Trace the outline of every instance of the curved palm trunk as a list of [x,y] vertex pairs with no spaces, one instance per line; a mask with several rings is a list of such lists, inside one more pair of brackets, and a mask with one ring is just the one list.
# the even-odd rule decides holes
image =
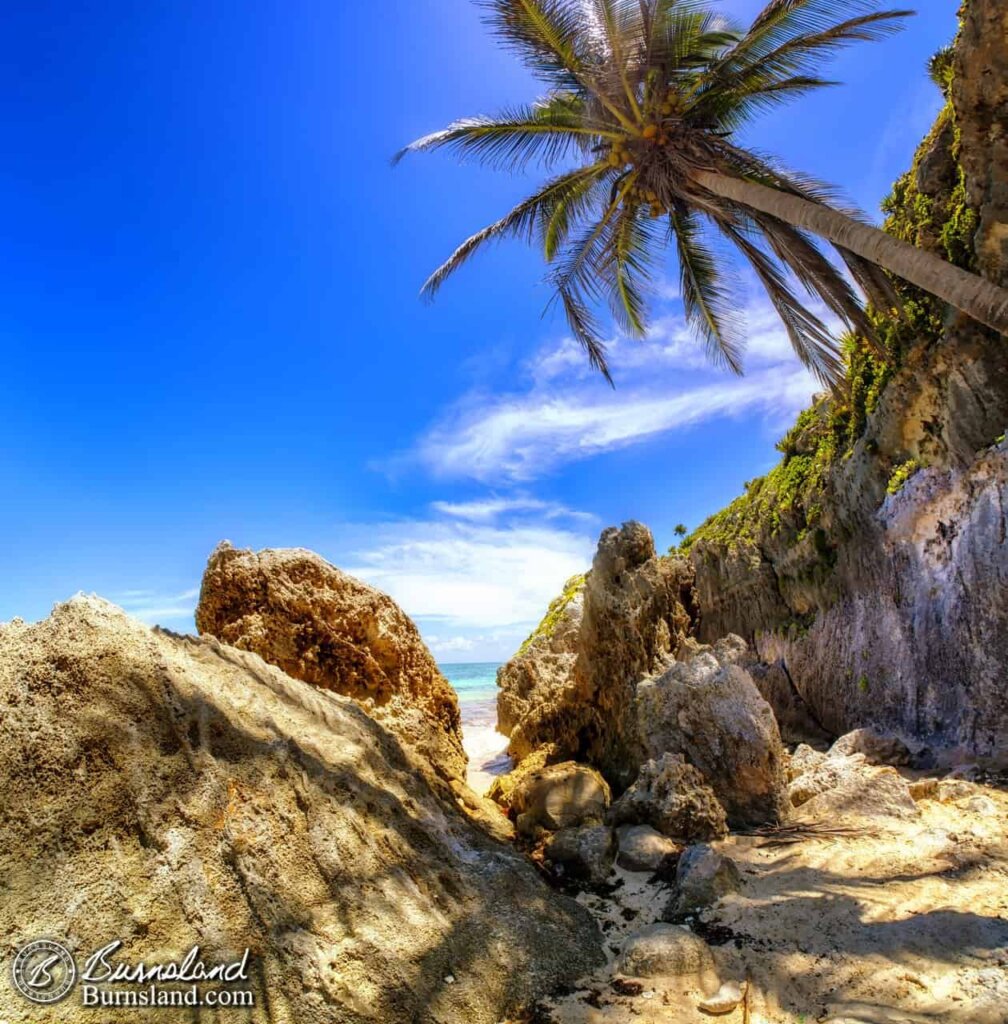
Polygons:
[[842,248],[846,249],[947,302],[976,320],[1008,336],[1008,291],[980,277],[833,209],[766,186],[710,171],[696,171],[692,176],[694,181],[712,193],[777,218],[796,228],[807,230]]

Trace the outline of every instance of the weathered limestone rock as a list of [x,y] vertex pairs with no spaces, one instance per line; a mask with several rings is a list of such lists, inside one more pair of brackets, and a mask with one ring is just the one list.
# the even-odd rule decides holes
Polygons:
[[862,728],[846,734],[838,739],[829,750],[829,756],[848,756],[852,754],[863,754],[868,763],[875,765],[906,766],[912,762],[912,753],[900,737],[883,734],[872,728]]
[[952,93],[961,137],[961,161],[971,202],[978,212],[980,222],[976,239],[977,255],[981,271],[992,280],[1008,286],[1008,128],[1008,11],[1000,0],[971,0],[963,9],[961,36],[956,51]]
[[624,975],[643,978],[681,976],[701,973],[713,967],[713,959],[709,948],[703,940],[684,927],[671,924],[657,923],[637,933],[628,940],[619,963],[619,971]]
[[[291,678],[253,654],[207,638],[182,637],[145,627],[99,599],[77,597],[39,624],[0,626],[0,821],[0,930],[13,945],[37,936],[60,936],[77,955],[87,955],[116,938],[125,943],[118,958],[132,962],[177,956],[197,943],[208,962],[229,960],[251,948],[250,984],[258,1011],[275,1020],[322,1024],[356,1024],[438,1020],[493,1024],[563,980],[572,980],[604,961],[596,927],[582,907],[550,890],[514,848],[491,840],[457,811],[449,784],[421,770],[419,756],[372,719],[355,701]],[[69,1001],[59,1007],[61,1022],[91,1021],[94,1011]],[[106,1009],[99,1014],[103,1024],[136,1022],[136,1008]],[[176,1009],[171,1021],[203,1021],[206,1011]]]
[[915,802],[919,802],[926,799],[937,799],[939,780],[935,778],[929,778],[928,777],[909,781],[908,788],[910,793]]
[[697,844],[687,848],[680,858],[677,869],[676,880],[677,894],[670,903],[663,916],[673,918],[692,913],[710,906],[729,893],[738,891],[741,886],[741,875],[733,861],[706,844]]
[[602,533],[592,568],[584,582],[572,580],[551,607],[542,625],[511,661],[500,670],[498,708],[502,731],[510,736],[509,752],[520,761],[542,746],[552,744],[559,758],[576,758],[597,766],[610,781],[621,788],[632,782],[641,759],[632,704],[638,680],[669,665],[695,624],[696,614],[692,589],[692,570],[684,560],[657,556],[650,531],[640,523],[630,522]]
[[[646,756],[654,758],[665,752],[680,753],[698,769],[712,788],[733,824],[753,824],[778,820],[786,814],[786,755],[772,710],[759,693],[748,673],[722,648],[722,661],[718,661],[717,648],[673,665],[659,678],[641,682],[637,689],[637,711],[640,740]],[[739,652],[738,643],[731,648]]]
[[743,664],[753,680],[760,694],[772,709],[783,741],[790,744],[827,743],[831,737],[817,720],[811,708],[798,692],[788,673],[786,665],[782,659],[767,664],[757,661],[754,654],[748,663]]
[[978,787],[973,783],[964,779],[947,778],[937,781],[935,796],[940,802],[948,803],[967,799],[979,794]]
[[528,776],[513,791],[511,797],[511,809],[517,816],[518,830],[525,834],[532,834],[536,828],[555,831],[585,824],[601,824],[609,807],[611,797],[609,786],[598,772],[587,766],[569,762],[548,766]]
[[617,829],[618,847],[617,864],[626,870],[637,872],[655,872],[667,858],[677,857],[681,851],[681,846],[675,842],[648,825],[624,825]]
[[494,778],[486,794],[488,799],[496,803],[506,811],[511,811],[516,791],[520,790],[532,776],[548,765],[560,761],[552,744],[539,748],[510,771]]
[[460,716],[456,694],[437,666],[412,622],[390,597],[339,570],[314,553],[302,549],[238,550],[225,541],[211,554],[203,579],[195,622],[200,633],[257,654],[292,677],[357,700],[391,732],[417,750],[445,777],[465,778],[466,759],[462,746]]
[[745,995],[744,987],[745,981],[741,984],[729,981],[722,984],[716,993],[698,1001],[698,1008],[706,1013],[713,1015],[722,1015],[731,1013],[739,1006]]
[[875,820],[890,817],[906,819],[919,817],[920,811],[917,807],[907,782],[892,767],[876,767],[865,764],[861,759],[863,754],[845,758],[830,758],[819,768],[792,783],[792,794],[814,781],[816,789],[825,780],[832,783],[808,798],[801,794],[797,815],[801,820],[836,822],[860,819]]
[[848,756],[821,757],[815,760],[807,758],[807,770],[796,776],[788,789],[789,802],[797,808],[820,794],[861,778],[862,770],[867,763],[864,754],[855,754]]
[[657,556],[651,531],[638,522],[631,522],[603,531],[586,585],[585,603],[575,675],[579,696],[592,713],[588,728],[581,734],[586,758],[622,787],[633,781],[642,760],[633,705],[638,681],[669,662],[693,627],[696,615],[692,591],[692,573],[685,561]]
[[552,863],[563,865],[566,873],[572,877],[596,884],[603,883],[611,872],[618,846],[615,832],[603,824],[561,830],[550,837],[545,846],[545,855]]
[[612,806],[609,816],[611,824],[647,824],[667,836],[678,840],[693,841],[716,838],[727,833],[725,811],[699,771],[685,762],[681,754],[664,754],[660,759],[649,761],[643,765],[637,779]]
[[788,763],[788,775],[789,781],[793,781],[807,772],[818,767],[826,758],[826,754],[815,749],[805,744],[799,744],[790,756]]

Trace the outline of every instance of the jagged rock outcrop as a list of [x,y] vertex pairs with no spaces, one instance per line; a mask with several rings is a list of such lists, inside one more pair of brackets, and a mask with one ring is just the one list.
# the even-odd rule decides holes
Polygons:
[[445,777],[465,779],[466,758],[462,746],[460,714],[456,694],[440,671],[412,621],[390,597],[338,569],[314,553],[303,549],[237,550],[225,541],[211,553],[203,578],[195,620],[199,632],[241,649],[251,650],[292,677],[357,700],[380,722],[419,752]]
[[697,617],[692,588],[692,570],[684,560],[657,556],[651,532],[640,523],[631,522],[603,531],[591,569],[583,583],[575,579],[550,610],[542,626],[498,675],[500,729],[510,736],[509,752],[520,760],[549,743],[556,759],[573,758],[594,764],[621,790],[633,780],[641,760],[632,703],[638,681],[670,664],[693,629]]
[[965,173],[965,182],[971,206],[978,211],[979,226],[976,237],[976,252],[979,268],[989,278],[1003,284],[1008,283],[1008,8],[998,0],[971,0],[963,5],[960,39],[956,50],[952,94],[960,134],[961,150],[959,159]]
[[[762,661],[780,664],[812,719],[834,737],[865,725],[915,738],[936,749],[960,746],[981,756],[995,756],[1008,745],[1008,695],[1003,682],[1008,661],[1008,443],[1008,345],[999,337],[906,286],[906,317],[886,323],[888,353],[884,364],[860,348],[853,353],[846,395],[818,401],[780,444],[785,460],[766,477],[749,484],[745,495],[701,527],[688,544],[702,616],[698,637],[706,642],[733,631],[753,642]],[[1008,285],[1008,12],[994,0],[972,0],[964,6],[950,102],[886,205],[888,231]],[[765,695],[794,697],[779,681]]]
[[578,639],[582,616],[585,574],[571,577],[565,584],[562,592],[550,605],[541,623],[515,656],[498,670],[497,718],[499,731],[508,736],[519,730],[512,743],[517,747],[520,743],[521,723],[527,718],[533,721],[536,711],[555,703],[566,688],[573,686],[573,669],[577,657]]
[[782,658],[770,663],[760,662],[755,656],[745,666],[762,697],[772,709],[783,741],[789,744],[803,744],[814,743],[824,746],[832,736],[824,729],[811,708],[798,692],[788,672],[787,666]]
[[[77,597],[34,626],[16,622],[0,628],[0,835],[0,930],[12,944],[42,936],[60,937],[75,954],[87,955],[117,937],[125,944],[117,957],[128,961],[174,959],[197,943],[208,961],[233,958],[249,946],[256,1020],[310,1024],[395,1024],[440,1020],[493,1024],[564,979],[571,979],[603,961],[597,930],[584,909],[546,887],[526,859],[476,828],[454,807],[451,785],[422,771],[417,754],[350,699],[293,679],[253,654],[207,638],[182,637],[147,628],[100,599]],[[46,1020],[90,1021],[96,1013],[72,999],[46,1011]],[[137,1010],[101,1010],[102,1021],[134,1021]],[[174,1010],[172,1020],[204,1020],[198,1009]]]
[[602,532],[585,589],[585,600],[575,674],[580,702],[592,712],[590,722],[580,737],[586,757],[623,786],[632,780],[642,759],[639,750],[634,702],[638,682],[670,662],[693,630],[696,618],[692,572],[684,561],[656,556],[652,534],[644,524],[629,522]]
[[[637,522],[604,531],[582,591],[574,582],[551,607],[544,626],[497,676],[501,691],[497,707],[508,710],[512,755],[541,764],[560,758],[578,759],[598,768],[619,793],[632,786],[623,802],[629,807],[641,802],[670,805],[619,821],[649,823],[673,835],[704,838],[719,834],[725,809],[731,822],[742,825],[779,821],[787,812],[785,752],[773,713],[747,670],[767,670],[738,635],[722,638],[712,647],[699,646],[692,636],[697,614],[688,567],[679,559],[656,557],[651,531]],[[703,825],[697,825],[692,795],[711,792],[716,814],[702,813]],[[502,779],[490,794],[514,811],[513,786]],[[662,760],[665,754],[684,755],[677,760]],[[659,781],[662,795],[651,793]]]

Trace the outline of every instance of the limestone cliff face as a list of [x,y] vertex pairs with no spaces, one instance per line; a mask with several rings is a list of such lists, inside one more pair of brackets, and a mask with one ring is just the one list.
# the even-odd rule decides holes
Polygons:
[[[60,939],[82,961],[115,938],[124,942],[118,962],[172,962],[195,944],[209,963],[232,960],[248,946],[255,1008],[234,1018],[288,1024],[393,1024],[438,1020],[493,1024],[563,980],[572,980],[603,961],[599,933],[584,909],[549,889],[514,847],[491,840],[456,808],[452,786],[422,770],[416,752],[375,721],[352,699],[294,680],[256,655],[207,638],[182,637],[149,629],[98,598],[75,598],[36,626],[17,622],[0,627],[0,873],[0,928],[8,950],[41,935]],[[88,1010],[76,994],[43,1012],[47,1022],[148,1020],[134,1008]],[[41,1021],[39,1008],[14,996],[7,980],[0,1003],[11,1021]],[[207,1010],[171,1010],[172,1021],[206,1020]]]
[[962,153],[960,157],[971,204],[979,213],[979,230],[976,241],[976,253],[979,267],[986,276],[1002,283],[1008,282],[1008,8],[998,0],[971,0],[963,6],[960,42],[957,50],[952,91],[961,129]]
[[197,629],[230,645],[256,653],[294,678],[356,699],[380,722],[420,752],[443,777],[464,779],[466,759],[462,746],[460,714],[456,694],[439,670],[413,622],[387,595],[343,572],[310,551],[301,549],[237,550],[225,541],[211,555],[203,578],[196,618]]
[[[700,528],[688,544],[702,613],[699,634],[706,641],[734,631],[753,641],[764,661],[778,660],[817,721],[834,734],[870,724],[906,732],[939,746],[963,745],[982,755],[994,753],[1008,737],[1008,693],[1002,683],[1008,659],[1008,551],[1005,507],[1008,496],[1008,343],[906,288],[906,318],[885,325],[888,352],[884,363],[855,350],[849,393],[841,400],[820,400],[781,444],[786,458],[769,476],[750,485],[746,495]],[[965,7],[949,104],[887,205],[889,230],[1006,284],[1008,276],[1008,13],[996,0],[974,0]]]
[[592,568],[583,581],[575,579],[551,608],[542,626],[498,675],[500,726],[510,737],[510,753],[521,760],[539,747],[550,745],[550,760],[578,759],[597,766],[620,790],[631,782],[642,759],[634,705],[635,686],[643,678],[667,666],[691,634],[695,617],[692,569],[685,560],[657,556],[650,530],[632,521],[602,533]]

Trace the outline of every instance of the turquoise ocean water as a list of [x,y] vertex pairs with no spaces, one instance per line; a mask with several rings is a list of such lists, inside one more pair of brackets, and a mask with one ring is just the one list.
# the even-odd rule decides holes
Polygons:
[[446,663],[439,666],[446,677],[458,694],[463,725],[480,726],[496,726],[496,673],[500,663]]
[[446,663],[439,666],[457,693],[462,721],[463,741],[469,759],[468,782],[479,793],[485,792],[493,777],[509,770],[512,764],[506,753],[507,739],[496,732],[496,673],[500,663]]

